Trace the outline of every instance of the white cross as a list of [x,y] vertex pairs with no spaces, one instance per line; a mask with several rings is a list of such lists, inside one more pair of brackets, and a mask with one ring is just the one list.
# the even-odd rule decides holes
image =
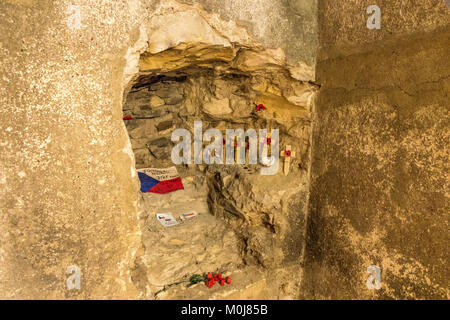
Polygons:
[[[237,142],[237,140],[236,140],[232,143],[234,143],[235,149],[235,163],[238,164],[238,159],[240,154],[240,150],[243,146],[245,149],[245,141],[244,143],[242,142]],[[245,150],[244,151],[245,153]]]
[[289,171],[290,161],[290,157],[295,158],[295,152],[293,151],[291,151],[291,147],[290,145],[286,145],[285,151],[281,151],[280,156],[284,156],[285,157],[284,164],[284,174],[287,175],[288,175]]
[[262,154],[266,154],[264,155],[269,156],[269,150],[271,142],[272,141],[268,139],[271,139],[271,132],[267,132],[266,138],[261,136],[260,141],[264,144]]

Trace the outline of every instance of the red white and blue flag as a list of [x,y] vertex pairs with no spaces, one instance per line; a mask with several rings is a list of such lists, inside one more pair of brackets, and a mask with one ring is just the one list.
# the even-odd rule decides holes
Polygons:
[[141,185],[141,192],[148,192],[162,194],[166,194],[175,191],[184,189],[182,182],[175,167],[168,168],[146,168],[137,170]]

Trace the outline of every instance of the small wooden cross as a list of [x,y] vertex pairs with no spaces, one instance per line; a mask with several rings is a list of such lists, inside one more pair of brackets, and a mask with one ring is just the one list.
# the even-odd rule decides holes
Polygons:
[[269,156],[270,153],[269,148],[271,144],[271,132],[267,132],[267,133],[266,137],[261,137],[260,140],[264,145],[263,148],[263,154],[266,154],[266,156]]
[[223,158],[220,152],[216,152],[215,148],[212,152],[213,157],[217,159],[222,159],[223,161]]
[[[245,142],[237,142],[237,140],[234,141],[235,153],[235,163],[238,164],[238,159],[240,154],[240,150],[243,146],[245,149]],[[244,151],[245,153],[245,150]]]
[[[222,155],[214,149],[210,150],[208,149],[206,152],[206,158],[208,158],[208,159],[212,157],[218,159],[222,158],[223,161],[223,159]],[[204,150],[206,146],[206,142],[203,142],[203,148]]]
[[227,143],[226,134],[224,133],[222,133],[224,138],[223,139],[223,149],[222,149],[223,151],[221,157],[222,155],[222,157],[225,164],[227,157],[228,153],[227,152],[228,148],[227,150]]
[[290,160],[291,157],[295,158],[295,152],[293,151],[291,151],[291,145],[286,145],[285,151],[281,151],[280,156],[284,156],[285,157],[284,164],[284,174],[287,175],[288,175],[289,172]]
[[246,154],[245,161],[246,164],[249,163],[250,146],[250,142],[248,139],[245,143],[245,150]]
[[209,158],[215,157],[215,151],[214,149],[210,150],[209,148],[207,151],[206,149],[206,146],[209,145],[209,142],[203,141],[202,146],[204,151],[205,149],[206,151],[205,150],[205,158],[207,159],[211,159]]

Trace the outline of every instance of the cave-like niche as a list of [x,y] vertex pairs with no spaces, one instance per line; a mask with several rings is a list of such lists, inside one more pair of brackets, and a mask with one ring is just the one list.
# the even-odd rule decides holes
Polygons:
[[[187,164],[176,165],[185,189],[164,195],[143,192],[143,208],[141,216],[144,252],[137,259],[133,279],[137,286],[147,297],[160,299],[207,298],[210,294],[204,284],[188,286],[191,275],[211,271],[217,271],[233,275],[233,285],[217,292],[217,298],[239,298],[246,295],[250,298],[269,298],[294,297],[301,276],[308,184],[311,120],[310,104],[316,88],[313,84],[295,79],[286,67],[282,51],[238,46],[208,45],[201,43],[182,43],[176,46],[155,54],[145,53],[140,57],[140,71],[124,98],[123,113],[136,161],[136,168],[165,168],[174,166],[170,155],[175,144],[171,140],[172,131],[179,128],[187,129],[194,138],[194,121],[202,120],[202,132],[214,127],[225,134],[225,129],[279,129],[279,153],[289,144],[296,157],[291,157],[288,175],[284,173],[284,157],[279,157],[279,168],[275,175],[261,175],[261,162],[254,164]],[[175,218],[189,210],[197,211],[199,216],[175,226],[164,228],[157,220],[154,214],[171,212]]]

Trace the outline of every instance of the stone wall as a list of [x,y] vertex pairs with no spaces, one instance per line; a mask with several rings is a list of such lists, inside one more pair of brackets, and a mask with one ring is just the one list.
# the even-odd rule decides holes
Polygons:
[[[288,62],[293,65],[300,65],[304,63],[314,68],[316,59],[316,51],[318,43],[317,0],[186,0],[182,2],[189,3],[199,4],[208,12],[217,15],[220,19],[225,21],[230,24],[235,24],[246,29],[252,37],[260,42],[267,48],[281,48],[286,54]],[[161,2],[161,0],[150,0],[146,2],[156,4]]]
[[[304,298],[422,299],[449,299],[448,269],[449,156],[449,69],[450,13],[444,1],[376,1],[381,9],[382,21],[380,30],[367,30],[365,9],[374,1],[321,1],[319,7],[321,44],[316,72],[321,88],[317,103],[317,125],[314,133],[313,146],[312,183],[307,248],[307,259]],[[367,269],[372,264],[382,268],[381,290],[370,290],[366,287]]]
[[[74,13],[68,10],[68,3],[63,1],[9,1],[0,2],[0,120],[0,247],[0,297],[4,299],[34,299],[129,298],[138,297],[138,292],[132,283],[130,270],[141,242],[137,219],[139,182],[134,169],[134,158],[122,117],[121,101],[128,70],[133,70],[131,56],[141,49],[140,16],[135,7],[136,2],[118,1],[101,3],[94,1],[78,1],[81,12],[81,24],[69,23],[68,18]],[[74,265],[81,270],[81,290],[68,290],[66,282],[70,274],[66,274],[67,268]]]
[[153,77],[157,82],[144,85],[145,78],[140,80],[139,84],[130,91],[127,96],[124,105],[124,116],[134,118],[125,122],[129,134],[136,161],[136,168],[142,168],[149,167],[150,163],[155,167],[166,165],[170,164],[172,144],[171,139],[171,133],[175,128],[179,128],[182,122],[179,116],[180,112],[184,111],[184,90],[183,81],[186,81],[186,77],[180,77],[171,79],[163,80]]
[[[289,27],[305,33],[304,43],[314,43],[314,16],[302,26],[297,14],[314,10],[310,5],[300,6],[294,2],[259,2],[248,6],[242,1],[234,6],[229,2],[202,2],[209,10],[204,10],[201,5],[174,1],[132,0],[102,2],[83,0],[73,3],[61,0],[49,3],[33,0],[7,0],[0,4],[1,105],[0,139],[2,151],[0,157],[1,206],[0,297],[7,298],[133,298],[140,294],[131,280],[137,250],[143,245],[138,221],[139,205],[138,179],[135,171],[134,148],[139,167],[167,158],[167,135],[171,127],[190,122],[182,116],[182,92],[175,89],[177,83],[186,91],[184,83],[160,81],[154,95],[144,107],[138,100],[143,88],[131,88],[131,80],[135,80],[139,70],[149,71],[144,75],[158,75],[168,70],[156,70],[161,61],[170,60],[174,66],[182,62],[165,57],[163,52],[189,51],[189,44],[194,43],[221,48],[223,54],[218,59],[227,63],[236,57],[237,44],[243,48],[255,48],[256,52],[248,51],[235,62],[250,71],[259,67],[271,69],[272,64],[283,65],[284,76],[305,82],[313,79],[313,51],[308,45],[303,49],[293,45],[289,37],[281,37]],[[127,124],[130,131],[132,147],[123,122],[123,98],[131,91],[136,106],[129,104],[125,110],[137,115],[159,115],[152,121],[131,121]],[[81,290],[66,290],[67,268],[74,264],[81,269]],[[284,138],[297,140],[299,156],[309,152],[309,131],[300,131]],[[279,92],[272,92],[264,86],[263,92],[269,90],[260,100],[273,109],[269,115],[273,119],[277,99],[283,99]],[[252,110],[251,106],[239,107],[240,99],[229,97],[231,110]],[[269,50],[268,65],[254,66],[260,59],[257,52]],[[294,106],[316,90],[301,91],[297,101],[284,103]],[[275,114],[288,123],[292,111],[279,109]],[[298,165],[304,159],[300,158],[293,165],[293,175],[307,176]],[[297,11],[285,22],[281,16],[293,4]],[[161,96],[165,86],[181,95]],[[195,52],[188,56],[188,66],[197,63]],[[303,118],[307,109],[300,106],[298,115]],[[215,86],[209,79],[205,88],[209,91]],[[209,119],[209,125],[216,125],[221,119]],[[253,18],[249,9],[260,13]],[[294,99],[298,93],[288,92]],[[289,125],[285,130],[297,131]],[[282,49],[289,53],[286,60]]]
[[[72,2],[60,0],[49,3],[35,0],[7,0],[0,4],[0,63],[1,74],[0,163],[1,203],[0,298],[135,298],[140,294],[131,280],[131,272],[142,241],[138,220],[139,206],[139,185],[135,169],[134,155],[123,121],[123,101],[140,69],[154,73],[166,49],[189,50],[184,46],[198,42],[223,48],[221,59],[228,63],[230,54],[235,57],[234,44],[258,50],[270,49],[269,63],[282,64],[287,76],[306,83],[314,78],[313,68],[314,54],[309,44],[314,42],[314,17],[302,26],[298,14],[312,10],[308,2],[305,7],[295,2],[257,2],[248,7],[243,0],[233,7],[230,2],[203,2],[209,11],[195,5],[173,1],[132,0],[102,2],[86,0]],[[164,135],[170,123],[178,125],[177,114],[171,111],[181,105],[167,101],[162,97],[167,118],[163,117],[145,128],[144,137],[140,122],[136,121],[133,142],[139,166],[145,166],[152,159],[144,146],[148,144],[145,136]],[[81,271],[81,290],[67,290],[67,267],[77,265]],[[251,71],[255,67],[254,62],[260,60],[255,52],[248,51],[236,62]],[[276,108],[281,95],[264,87],[263,103]],[[305,107],[290,110],[280,108],[275,113],[288,123],[293,110],[297,110],[300,118],[305,114]],[[291,135],[298,138],[298,150],[309,150],[309,144],[303,142],[303,134],[308,137],[311,132],[303,131]],[[292,40],[291,28],[304,32],[304,49]],[[287,21],[277,16],[294,5],[298,8]],[[299,158],[292,175],[307,176],[297,165],[303,160]],[[154,157],[166,157],[158,150],[153,150]],[[189,65],[197,60],[194,54],[189,56]],[[159,140],[160,146],[164,149],[167,140]],[[249,10],[260,13],[252,18]],[[310,96],[308,89],[299,95]],[[230,20],[225,17],[228,11],[232,13]],[[286,130],[298,130],[291,125]],[[282,51],[288,52],[286,60]],[[147,58],[139,60],[141,54]],[[175,64],[183,62],[171,60]]]
[[[290,175],[261,176],[251,166],[196,167],[180,174],[198,173],[209,190],[209,208],[238,237],[240,258],[258,270],[270,270],[252,290],[255,298],[264,289],[277,298],[372,298],[448,298],[448,233],[449,47],[449,12],[443,0],[377,0],[382,12],[382,29],[369,31],[366,26],[368,0],[319,1],[318,22],[316,0],[238,1],[203,0],[180,2],[170,0],[76,1],[81,14],[78,23],[69,1],[6,0],[0,4],[0,180],[0,296],[4,298],[54,299],[75,298],[142,298],[148,284],[135,274],[143,246],[151,247],[156,235],[141,236],[139,183],[135,171],[134,149],[138,167],[168,165],[169,131],[178,126],[191,129],[193,119],[199,117],[210,127],[240,126],[244,123],[257,129],[280,126],[282,146],[290,142],[298,153]],[[365,284],[367,266],[374,264],[382,269],[382,290],[369,292]],[[74,264],[81,269],[81,290],[66,290],[67,268]],[[316,92],[314,62],[322,92],[317,102],[317,118],[311,103]],[[232,113],[217,115],[211,106],[227,103]],[[306,222],[308,227],[303,288],[298,288],[302,275]],[[313,162],[309,159],[311,126],[315,121]],[[151,117],[127,122],[130,140],[123,122],[123,115]],[[263,103],[269,110],[255,114],[254,103]],[[311,190],[310,217],[305,214]],[[309,186],[309,169],[314,168]]]

